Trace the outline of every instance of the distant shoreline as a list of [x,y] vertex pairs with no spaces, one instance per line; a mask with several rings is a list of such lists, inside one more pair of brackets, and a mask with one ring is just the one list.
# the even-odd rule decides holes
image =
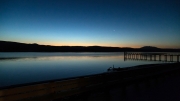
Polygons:
[[43,45],[39,45],[35,43],[33,44],[20,43],[16,42],[4,41],[0,41],[0,52],[180,52],[180,49],[164,49],[151,46],[146,46],[139,48],[132,48],[128,47],[124,48],[116,47],[112,47],[96,46],[55,46]]

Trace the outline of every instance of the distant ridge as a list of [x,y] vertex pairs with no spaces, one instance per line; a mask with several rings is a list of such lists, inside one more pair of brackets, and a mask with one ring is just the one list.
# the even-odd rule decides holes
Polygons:
[[143,49],[161,49],[153,46],[144,46],[140,48]]
[[126,47],[128,48],[113,47],[91,46],[56,46],[44,45],[40,45],[36,43],[31,43],[31,44],[15,42],[7,41],[0,41],[0,52],[123,52],[127,51],[138,52],[180,52],[180,49],[163,49],[151,46],[146,46],[139,48],[132,48]]
[[139,48],[144,51],[157,51],[162,49],[152,46],[146,46]]

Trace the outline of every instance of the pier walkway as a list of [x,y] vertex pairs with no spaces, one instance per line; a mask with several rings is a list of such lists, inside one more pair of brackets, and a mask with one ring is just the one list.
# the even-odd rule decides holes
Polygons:
[[124,52],[124,58],[125,62],[127,60],[138,60],[151,61],[155,61],[170,62],[180,62],[180,54],[178,53],[154,53],[142,52],[144,53],[138,52]]

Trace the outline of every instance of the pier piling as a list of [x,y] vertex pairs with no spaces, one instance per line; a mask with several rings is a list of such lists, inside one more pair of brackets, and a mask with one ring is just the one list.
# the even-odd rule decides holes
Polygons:
[[[157,61],[172,62],[179,62],[179,60],[180,54],[173,54],[159,53],[140,53],[136,52],[138,53],[134,52],[124,52],[124,60],[137,60],[152,61]],[[175,56],[176,57],[177,55],[177,60],[173,57]]]

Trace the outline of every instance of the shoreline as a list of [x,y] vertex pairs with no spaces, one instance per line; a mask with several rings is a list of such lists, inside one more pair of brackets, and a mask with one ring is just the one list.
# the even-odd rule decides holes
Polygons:
[[23,86],[33,85],[38,84],[52,82],[60,81],[69,80],[81,78],[84,78],[94,76],[102,75],[112,73],[114,73],[126,71],[136,70],[140,69],[138,70],[142,69],[155,68],[156,70],[156,67],[160,68],[158,67],[162,68],[162,66],[167,67],[174,66],[178,66],[180,69],[180,63],[161,63],[159,64],[146,64],[129,67],[125,67],[123,70],[122,68],[119,70],[108,72],[108,71],[106,72],[97,74],[89,75],[80,76],[67,78],[60,79],[56,79],[43,81],[33,82],[21,84],[17,84],[13,85],[5,86],[0,87],[0,90],[3,89],[18,87]]

